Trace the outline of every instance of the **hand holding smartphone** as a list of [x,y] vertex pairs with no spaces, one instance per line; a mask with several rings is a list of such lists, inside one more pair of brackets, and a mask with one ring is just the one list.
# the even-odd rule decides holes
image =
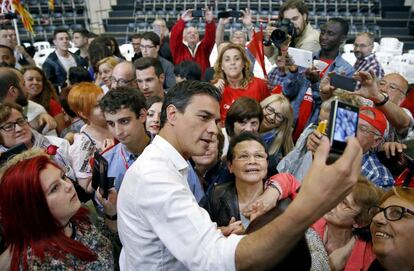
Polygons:
[[200,9],[198,10],[192,10],[192,17],[197,18],[201,18],[205,16],[204,14],[204,10]]
[[329,75],[331,80],[330,79],[330,84],[336,88],[339,88],[353,92],[356,88],[357,82],[355,79],[337,74],[334,73]]

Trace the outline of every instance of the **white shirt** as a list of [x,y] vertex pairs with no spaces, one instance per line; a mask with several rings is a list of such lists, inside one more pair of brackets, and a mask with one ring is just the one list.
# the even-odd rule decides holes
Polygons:
[[60,54],[56,52],[56,54],[59,60],[62,64],[67,74],[69,74],[69,69],[72,67],[76,67],[77,65],[77,64],[74,57],[70,54],[66,57],[61,56]]
[[189,188],[187,181],[188,164],[172,145],[160,136],[156,136],[152,142],[126,172],[118,197],[118,225],[119,235],[123,246],[120,259],[120,270],[235,270],[235,251],[238,243],[244,236],[232,235],[228,238],[224,237],[211,220],[207,212],[199,206]]

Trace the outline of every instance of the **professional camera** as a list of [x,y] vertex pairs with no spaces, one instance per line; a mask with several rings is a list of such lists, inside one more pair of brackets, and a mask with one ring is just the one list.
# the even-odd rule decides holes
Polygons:
[[288,37],[289,34],[293,40],[294,36],[295,37],[296,33],[294,25],[291,21],[290,19],[281,19],[283,20],[279,20],[275,26],[277,28],[270,34],[270,39],[266,40],[267,39],[263,40],[263,44],[266,46],[270,46],[272,42],[276,47],[280,48],[284,41],[285,42]]

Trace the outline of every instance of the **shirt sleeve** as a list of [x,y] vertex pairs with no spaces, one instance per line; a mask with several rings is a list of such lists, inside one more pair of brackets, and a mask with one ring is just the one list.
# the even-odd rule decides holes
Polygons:
[[137,203],[137,207],[151,226],[154,232],[175,258],[182,263],[190,270],[235,270],[235,253],[237,245],[243,236],[232,235],[226,239],[217,228],[216,224],[211,221],[207,212],[198,205],[190,191],[181,180],[184,176],[177,173],[172,175],[173,171],[164,170],[156,172],[152,172],[142,178],[137,189],[141,198]]

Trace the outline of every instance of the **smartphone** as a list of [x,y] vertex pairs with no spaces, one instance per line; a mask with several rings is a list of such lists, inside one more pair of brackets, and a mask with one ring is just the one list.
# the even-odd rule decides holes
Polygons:
[[330,84],[335,87],[350,91],[352,92],[355,91],[356,85],[357,85],[357,81],[352,78],[344,76],[337,74],[333,74],[331,75],[330,76]]
[[103,198],[107,199],[109,194],[109,189],[113,186],[114,178],[110,177],[107,176],[108,168],[108,164],[107,160],[98,152],[94,152],[94,163],[92,177],[92,187],[97,191],[99,186]]
[[356,136],[357,134],[359,113],[359,108],[355,106],[341,102],[338,100],[334,100],[331,105],[330,117],[328,123],[328,136],[330,140],[331,148],[331,153],[338,154],[342,154],[346,146],[346,140],[350,137]]
[[243,13],[239,11],[235,11],[231,10],[233,11],[229,11],[219,12],[218,15],[218,19],[223,18],[230,18],[228,17],[237,18],[235,19],[242,17],[243,17]]
[[288,48],[288,53],[291,57],[293,60],[295,65],[300,66],[305,68],[309,68],[312,66],[313,60],[312,52],[307,50],[300,49],[291,47]]
[[204,10],[200,10],[202,9],[198,10],[193,10],[192,13],[192,17],[204,17]]

